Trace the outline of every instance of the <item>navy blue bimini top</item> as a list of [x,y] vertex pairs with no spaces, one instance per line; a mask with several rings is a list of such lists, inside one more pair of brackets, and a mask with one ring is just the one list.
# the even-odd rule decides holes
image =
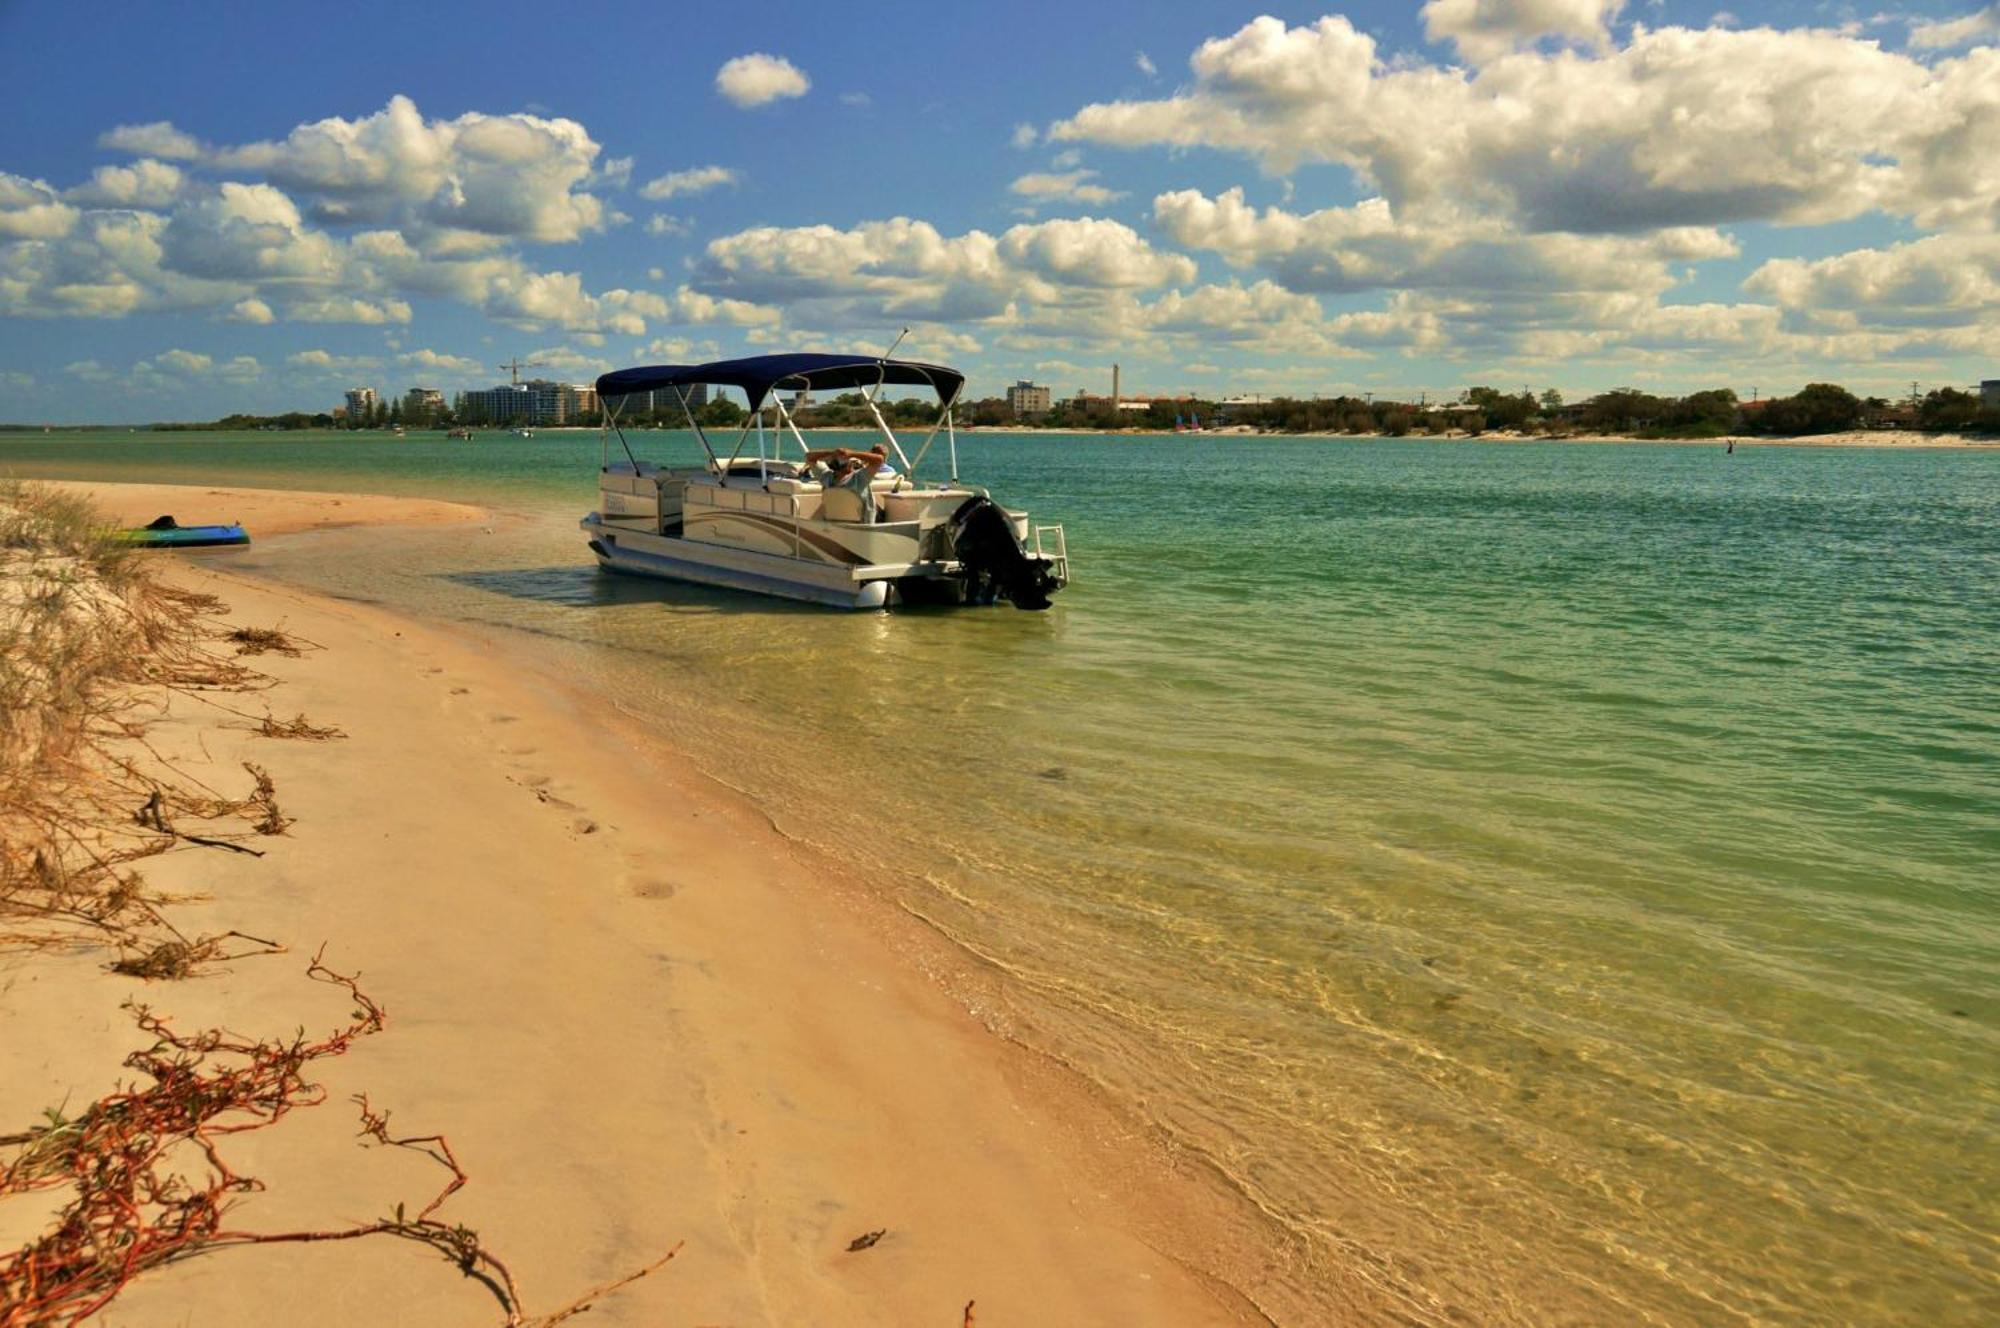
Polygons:
[[644,366],[615,371],[598,377],[595,387],[600,398],[618,398],[640,392],[702,384],[733,386],[742,390],[755,410],[774,387],[787,383],[810,389],[868,388],[878,383],[933,387],[942,402],[954,401],[963,384],[964,374],[944,366],[874,357],[820,353],[793,353],[716,361],[704,364]]

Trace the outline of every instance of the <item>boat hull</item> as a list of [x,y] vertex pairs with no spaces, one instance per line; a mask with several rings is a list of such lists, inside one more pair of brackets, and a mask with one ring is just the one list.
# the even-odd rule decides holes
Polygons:
[[854,610],[875,610],[887,607],[895,572],[902,569],[825,565],[745,548],[733,548],[618,526],[593,514],[579,523],[600,566],[614,572],[650,576]]

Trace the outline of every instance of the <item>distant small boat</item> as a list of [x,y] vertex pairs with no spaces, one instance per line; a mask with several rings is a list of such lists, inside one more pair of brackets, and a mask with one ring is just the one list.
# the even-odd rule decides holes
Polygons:
[[459,427],[451,430],[447,433],[448,440],[473,441],[475,436],[469,428]]
[[119,542],[142,547],[181,548],[247,545],[252,541],[240,523],[182,526],[170,515],[163,515],[144,527],[122,530],[115,535]]
[[533,437],[533,429],[523,426],[514,428],[511,432],[513,436],[524,438]]

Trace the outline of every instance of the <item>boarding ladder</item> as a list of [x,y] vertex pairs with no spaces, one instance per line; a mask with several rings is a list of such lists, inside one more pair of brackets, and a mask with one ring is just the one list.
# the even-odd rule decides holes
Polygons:
[[1064,528],[1059,524],[1035,524],[1033,528],[1033,556],[1051,565],[1060,584],[1066,585],[1070,579]]

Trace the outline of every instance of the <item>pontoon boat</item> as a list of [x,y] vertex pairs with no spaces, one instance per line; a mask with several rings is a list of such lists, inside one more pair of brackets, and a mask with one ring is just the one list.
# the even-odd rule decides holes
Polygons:
[[[942,366],[868,356],[789,353],[687,366],[642,366],[603,375],[595,384],[605,415],[600,507],[580,522],[601,567],[850,608],[876,609],[899,603],[989,603],[1000,597],[1023,609],[1042,609],[1070,577],[1062,527],[1030,524],[1027,512],[1007,510],[959,478],[952,411],[965,377]],[[810,453],[780,391],[860,390],[893,462],[874,475],[865,498],[857,488],[825,483],[800,461],[784,457],[786,437]],[[669,469],[636,459],[617,420],[620,407],[633,395],[666,392],[674,398],[709,459],[704,466]],[[721,456],[688,406],[690,388],[703,385],[738,387],[748,398],[750,415],[727,458]],[[876,397],[886,385],[930,387],[942,406],[913,460],[883,417]],[[951,474],[942,483],[920,484],[914,475],[942,431]],[[612,462],[608,444],[615,433],[627,459]]]

